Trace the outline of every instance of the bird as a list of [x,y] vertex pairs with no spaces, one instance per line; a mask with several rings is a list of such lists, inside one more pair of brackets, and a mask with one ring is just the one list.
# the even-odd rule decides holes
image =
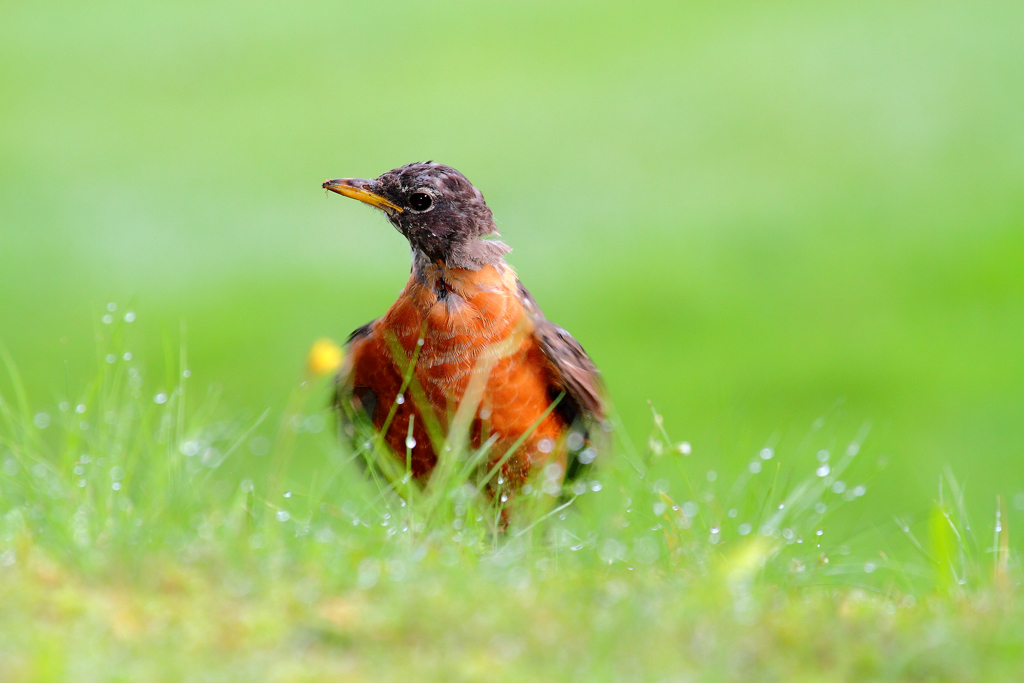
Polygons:
[[439,462],[439,448],[462,407],[468,429],[468,444],[477,450],[489,445],[487,467],[499,473],[487,485],[488,494],[510,500],[543,471],[545,491],[554,497],[589,468],[603,447],[601,431],[610,431],[605,385],[593,361],[570,333],[545,318],[539,306],[504,257],[512,249],[502,241],[482,193],[461,173],[449,166],[429,161],[406,164],[372,179],[342,178],[324,181],[322,188],[377,208],[408,241],[411,249],[411,270],[407,284],[385,314],[351,332],[345,345],[345,359],[335,379],[333,402],[347,437],[356,440],[355,418],[364,419],[387,444],[397,463],[421,484],[426,484]]

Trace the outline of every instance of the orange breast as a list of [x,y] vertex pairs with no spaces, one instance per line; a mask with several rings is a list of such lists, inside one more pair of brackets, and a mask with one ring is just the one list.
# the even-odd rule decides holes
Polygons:
[[[352,347],[353,386],[371,389],[378,398],[372,419],[376,428],[381,430],[393,405],[396,411],[384,437],[393,450],[404,457],[410,418],[413,422],[412,472],[421,481],[429,475],[438,460],[425,423],[433,421],[444,435],[464,398],[475,406],[470,433],[473,448],[495,434],[498,438],[490,452],[492,464],[498,461],[513,443],[541,417],[550,405],[548,364],[533,335],[533,328],[518,299],[514,272],[506,267],[499,271],[490,265],[477,272],[431,266],[417,277],[414,273],[401,295],[368,336]],[[565,469],[565,453],[559,441],[566,424],[554,410],[538,426],[503,467],[504,476],[514,488],[520,486],[534,468],[556,461]],[[420,347],[414,372],[416,383],[400,397],[404,369]],[[424,415],[426,405],[433,414]]]

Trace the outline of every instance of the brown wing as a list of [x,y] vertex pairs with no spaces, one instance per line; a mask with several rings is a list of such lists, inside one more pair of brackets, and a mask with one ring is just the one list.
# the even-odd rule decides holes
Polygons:
[[351,333],[345,343],[345,360],[335,379],[334,394],[332,398],[333,406],[338,416],[340,432],[349,438],[355,445],[356,430],[353,421],[354,415],[352,411],[353,401],[353,394],[357,398],[368,419],[371,423],[376,403],[376,396],[370,389],[354,387],[352,383],[352,360],[354,348],[367,337],[371,334],[373,325],[378,321],[374,320],[358,328]]
[[[599,371],[579,343],[564,329],[546,319],[530,293],[521,283],[517,281],[518,295],[524,310],[534,323],[534,335],[550,365],[551,375],[551,385],[550,392],[553,397],[565,392],[557,408],[567,423],[584,436],[586,447],[604,447],[604,439],[599,439],[598,434],[603,431],[602,423],[606,417],[605,389]],[[573,479],[593,460],[593,456],[579,458],[581,448],[570,454],[570,462],[566,473],[567,479]]]

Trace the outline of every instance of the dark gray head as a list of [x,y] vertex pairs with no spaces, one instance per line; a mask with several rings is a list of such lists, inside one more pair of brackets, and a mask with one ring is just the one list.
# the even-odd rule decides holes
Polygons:
[[509,248],[501,242],[482,239],[486,236],[498,234],[492,215],[481,193],[458,171],[448,166],[432,162],[410,164],[387,172],[373,180],[351,178],[328,180],[322,185],[326,189],[364,202],[383,210],[390,221],[409,241],[412,248],[431,262],[441,261],[450,267],[478,269],[484,265],[499,263]]

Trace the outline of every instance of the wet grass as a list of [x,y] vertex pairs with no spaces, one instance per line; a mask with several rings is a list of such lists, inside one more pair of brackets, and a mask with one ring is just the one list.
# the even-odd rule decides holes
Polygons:
[[[565,492],[535,488],[536,511],[518,515],[504,534],[494,534],[495,507],[469,472],[475,454],[457,447],[449,451],[447,475],[419,493],[363,475],[355,459],[375,455],[372,444],[350,453],[330,430],[326,381],[307,374],[283,413],[246,420],[225,419],[213,396],[192,396],[184,350],[165,377],[153,377],[136,357],[126,361],[117,325],[100,353],[101,371],[50,415],[22,402],[20,389],[0,403],[0,677],[4,680],[447,680],[771,681],[778,680],[984,681],[1019,680],[1024,659],[1024,606],[1016,596],[1021,575],[1004,510],[972,526],[959,482],[947,474],[929,514],[912,521],[894,500],[885,524],[860,514],[879,472],[867,423],[849,432],[820,420],[794,449],[763,447],[734,481],[711,470],[653,409],[650,433],[637,445],[619,425],[616,448],[581,485]],[[7,358],[13,386],[20,387],[15,364]]]
[[[0,8],[0,332],[24,378],[0,375],[0,680],[558,679],[639,680],[1017,680],[1022,640],[1018,557],[1024,513],[1024,207],[1022,3],[694,3],[264,2],[147,4],[8,1]],[[371,210],[322,196],[323,177],[368,175],[426,157],[456,165],[482,189],[513,252],[510,261],[550,318],[572,331],[600,366],[616,403],[615,449],[564,511],[538,495],[539,512],[496,542],[473,491],[452,480],[406,505],[361,474],[330,432],[324,381],[301,376],[301,361],[314,338],[343,336],[387,309],[408,273],[407,244]]]

